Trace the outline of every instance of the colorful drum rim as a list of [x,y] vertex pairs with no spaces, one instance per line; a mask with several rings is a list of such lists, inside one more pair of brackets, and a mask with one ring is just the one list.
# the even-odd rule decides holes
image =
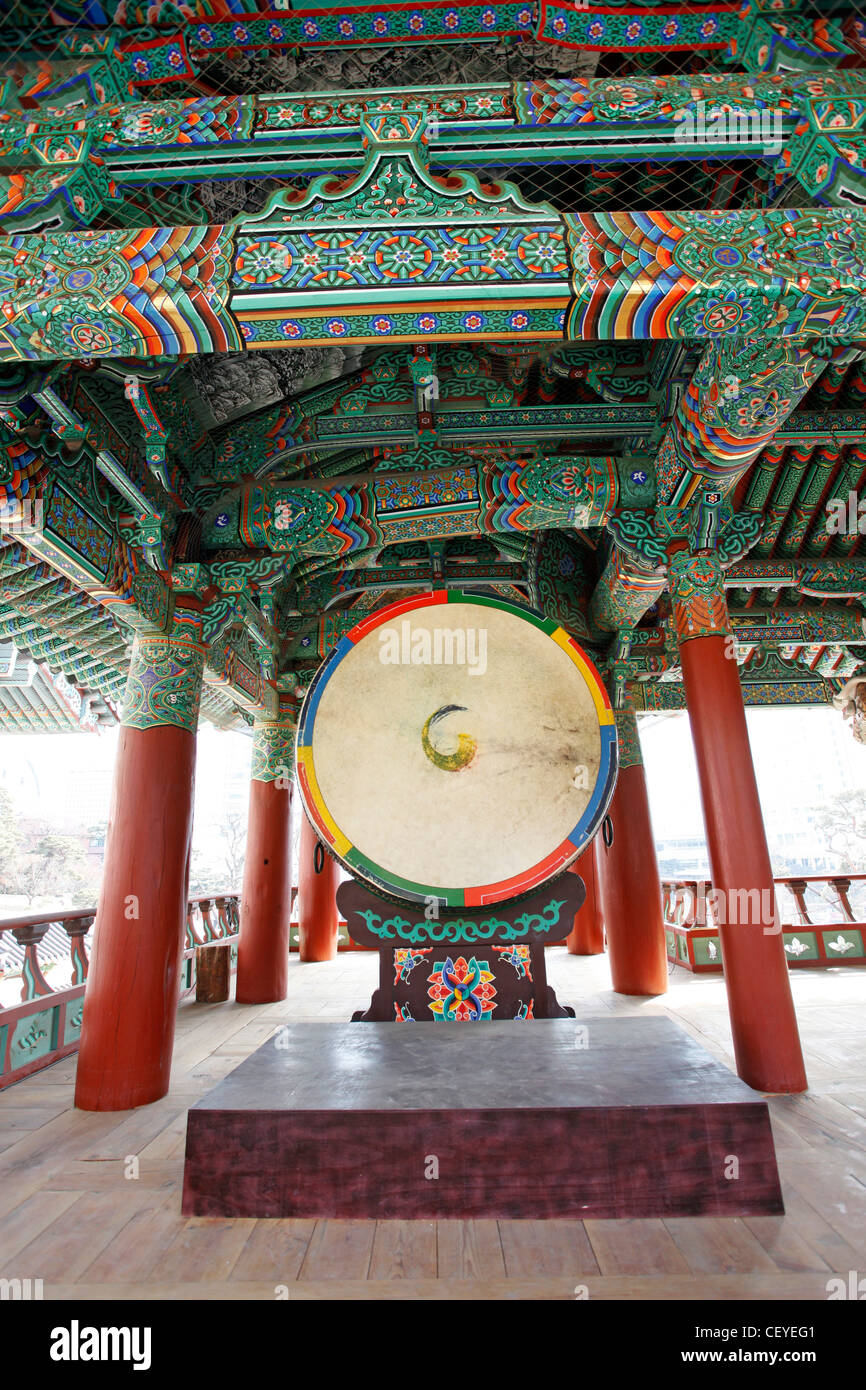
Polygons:
[[[600,676],[587,654],[555,619],[546,619],[533,609],[500,599],[449,588],[395,602],[359,621],[334,647],[313,678],[299,716],[295,753],[297,782],[306,813],[326,847],[349,872],[384,897],[400,902],[437,903],[446,908],[473,907],[522,897],[565,871],[584,850],[601,826],[614,791],[618,769],[618,748],[614,712]],[[581,817],[566,838],[545,858],[514,877],[487,884],[455,889],[403,879],[363,854],[342,831],[329,812],[316,778],[312,746],[317,714],[323,694],[336,669],[357,643],[377,628],[415,610],[450,603],[493,607],[512,613],[549,635],[573,661],[589,690],[598,719],[600,743],[599,770],[592,793]]]

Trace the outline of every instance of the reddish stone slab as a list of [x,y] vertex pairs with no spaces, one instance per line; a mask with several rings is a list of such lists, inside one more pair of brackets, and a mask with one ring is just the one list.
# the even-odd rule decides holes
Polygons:
[[[779,1214],[783,1209],[768,1109],[762,1100],[667,1019],[594,1018],[417,1029],[386,1024],[295,1024],[260,1049],[189,1112],[183,1206],[185,1215],[394,1219],[608,1217]],[[737,1158],[738,1177],[730,1178],[731,1157]]]

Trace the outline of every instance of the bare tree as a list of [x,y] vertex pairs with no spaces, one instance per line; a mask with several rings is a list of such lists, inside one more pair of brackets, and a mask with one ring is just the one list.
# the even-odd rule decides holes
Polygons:
[[829,848],[840,857],[839,868],[844,871],[861,872],[866,868],[866,790],[859,789],[852,792],[837,793],[820,806],[815,808],[814,824],[824,835]]

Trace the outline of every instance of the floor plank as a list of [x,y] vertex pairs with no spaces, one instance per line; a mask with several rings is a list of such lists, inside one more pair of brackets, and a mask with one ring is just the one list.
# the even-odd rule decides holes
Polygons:
[[506,1272],[510,1277],[521,1278],[533,1277],[546,1278],[559,1275],[579,1276],[600,1271],[598,1263],[588,1238],[584,1223],[576,1220],[543,1221],[523,1220],[499,1220],[499,1227]]
[[[19,1253],[30,1244],[65,1211],[76,1202],[81,1194],[76,1192],[37,1192],[3,1217],[0,1227],[0,1262],[5,1269],[8,1261],[18,1257]],[[26,1277],[24,1274],[9,1277]],[[38,1273],[29,1277],[40,1277]]]
[[[20,1251],[17,1257],[23,1266],[37,1274],[47,1282],[73,1279],[79,1276],[128,1221],[127,1212],[121,1205],[106,1201],[102,1193],[69,1193],[75,1200],[38,1236]],[[43,1197],[66,1194],[43,1193]]]
[[[588,1220],[584,1223],[589,1241],[602,1274],[683,1273],[689,1269],[689,1263],[675,1243],[664,1222],[659,1219],[628,1219],[624,1220]],[[702,1217],[701,1224],[707,1219]]]
[[190,1218],[184,1224],[159,1260],[159,1278],[171,1282],[176,1281],[210,1279],[224,1281],[228,1279],[255,1223],[251,1218],[228,1219]]
[[297,1280],[316,1224],[313,1220],[279,1219],[275,1220],[257,1220],[229,1277],[233,1281],[272,1281],[273,1285],[289,1284]]
[[377,1223],[373,1221],[349,1220],[322,1220],[317,1223],[299,1275],[299,1280],[365,1279],[368,1273]]
[[506,1270],[498,1223],[494,1220],[477,1220],[461,1221],[437,1221],[437,1253],[439,1277],[447,1279],[494,1279],[505,1276]]
[[777,1265],[748,1226],[742,1220],[706,1217],[700,1221],[688,1218],[665,1218],[663,1224],[690,1268],[697,1273],[748,1273],[766,1269],[777,1269]]
[[377,1222],[368,1276],[371,1280],[431,1278],[437,1277],[437,1242],[435,1221],[388,1220]]
[[158,1271],[160,1258],[178,1232],[180,1218],[176,1197],[159,1202],[155,1199],[135,1213],[107,1245],[84,1268],[81,1276],[84,1283],[112,1286],[142,1283],[153,1269]]
[[831,1269],[825,1259],[814,1250],[797,1230],[791,1216],[779,1217],[748,1217],[744,1223],[771,1257],[777,1268],[791,1272],[812,1270],[817,1271]]

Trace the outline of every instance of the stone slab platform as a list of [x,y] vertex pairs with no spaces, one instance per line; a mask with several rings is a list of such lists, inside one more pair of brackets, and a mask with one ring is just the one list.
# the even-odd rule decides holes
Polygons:
[[407,1219],[613,1217],[779,1214],[783,1209],[767,1104],[669,1019],[619,1017],[446,1025],[298,1023],[285,1026],[189,1111],[182,1212],[189,1216]]

